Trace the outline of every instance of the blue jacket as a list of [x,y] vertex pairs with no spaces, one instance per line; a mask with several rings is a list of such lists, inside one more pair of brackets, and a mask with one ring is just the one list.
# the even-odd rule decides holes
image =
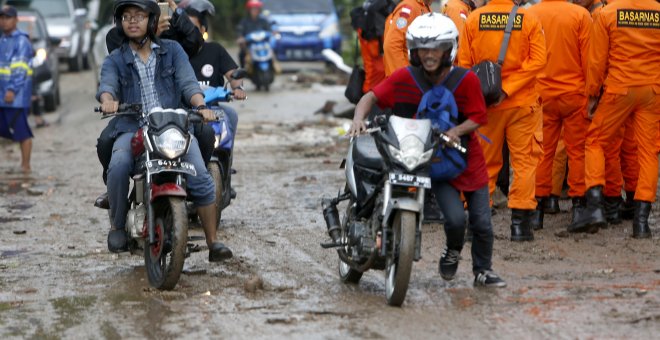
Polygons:
[[[33,49],[28,35],[20,30],[16,30],[8,35],[3,34],[0,38],[0,107],[23,108],[29,108],[31,105],[32,87],[32,71],[30,63],[34,55]],[[8,90],[12,90],[15,94],[15,100],[11,103],[5,103],[4,98],[5,94]]]
[[[154,82],[159,99],[163,108],[182,108],[182,98],[187,106],[193,94],[203,94],[195,76],[194,70],[190,64],[187,55],[179,44],[175,41],[163,39],[157,42],[160,47],[155,50],[156,56],[156,69]],[[120,48],[114,50],[104,61],[102,66],[100,83],[96,98],[100,101],[101,94],[106,92],[111,94],[118,102],[130,104],[142,103],[139,74],[136,67],[133,52],[126,41]],[[126,132],[136,132],[139,126],[137,120],[131,117],[124,116],[115,118],[116,126],[113,137]]]

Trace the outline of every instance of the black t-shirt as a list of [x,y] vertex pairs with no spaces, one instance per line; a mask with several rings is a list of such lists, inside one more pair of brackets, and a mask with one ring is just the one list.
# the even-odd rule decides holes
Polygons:
[[195,72],[196,77],[200,84],[215,87],[220,87],[225,85],[224,75],[229,71],[238,68],[238,66],[223,46],[214,42],[206,42],[198,53],[189,60]]

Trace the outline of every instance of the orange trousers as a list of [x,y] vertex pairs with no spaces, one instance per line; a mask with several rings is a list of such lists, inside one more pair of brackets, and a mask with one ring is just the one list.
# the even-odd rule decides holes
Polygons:
[[606,92],[602,97],[587,134],[586,147],[586,163],[585,174],[586,184],[588,188],[605,185],[606,153],[611,153],[612,147],[616,146],[617,136],[628,119],[632,120],[634,142],[637,146],[637,156],[639,167],[635,196],[635,200],[650,202],[654,202],[656,198],[658,175],[658,149],[657,145],[660,132],[657,127],[660,122],[660,86],[639,86],[627,88],[627,93],[612,93]]
[[611,147],[605,155],[606,162],[605,163],[605,186],[603,192],[604,196],[615,197],[621,196],[621,191],[622,187],[625,191],[636,191],[637,180],[639,173],[639,165],[637,157],[637,148],[634,135],[633,120],[629,118],[621,128],[620,133],[614,140]]
[[535,190],[536,170],[539,161],[543,154],[543,149],[542,111],[537,102],[531,105],[506,109],[488,108],[488,123],[479,129],[490,141],[481,140],[488,172],[490,195],[494,193],[498,175],[502,166],[502,149],[505,138],[510,151],[511,166],[514,174],[508,198],[508,208],[516,209],[532,210],[536,208]]
[[568,159],[567,153],[563,139],[563,129],[562,134],[558,142],[553,163],[552,176],[552,189],[551,194],[557,196],[561,196],[563,189],[564,180],[565,178]]
[[543,145],[544,155],[538,166],[536,174],[536,197],[548,197],[552,191],[553,165],[559,139],[563,128],[564,134],[564,142],[568,158],[569,168],[568,180],[570,197],[579,197],[584,196],[585,189],[584,176],[584,146],[586,134],[590,122],[586,116],[587,96],[578,94],[566,95],[543,101]]

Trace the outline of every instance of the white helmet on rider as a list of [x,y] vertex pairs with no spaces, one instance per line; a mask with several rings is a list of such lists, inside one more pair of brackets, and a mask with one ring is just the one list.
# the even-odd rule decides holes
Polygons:
[[458,29],[451,19],[445,15],[431,12],[417,17],[409,26],[406,35],[406,39],[411,65],[416,66],[421,65],[417,52],[419,48],[432,49],[440,49],[444,51],[450,51],[450,53],[446,54],[443,60],[442,66],[447,67],[452,65],[457,53],[458,41]]

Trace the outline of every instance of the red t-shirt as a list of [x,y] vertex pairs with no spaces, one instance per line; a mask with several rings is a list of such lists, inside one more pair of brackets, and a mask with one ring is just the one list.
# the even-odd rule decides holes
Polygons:
[[[373,91],[378,100],[377,104],[382,108],[392,108],[393,114],[407,118],[414,117],[423,93],[410,73],[407,68],[401,68],[376,86]],[[482,126],[487,123],[487,117],[485,101],[481,93],[481,87],[478,77],[470,70],[453,93],[460,114],[459,121],[469,119]],[[470,137],[468,144],[467,169],[456,178],[449,183],[459,191],[471,192],[481,188],[488,183],[488,177],[485,159],[477,134],[473,132]]]

